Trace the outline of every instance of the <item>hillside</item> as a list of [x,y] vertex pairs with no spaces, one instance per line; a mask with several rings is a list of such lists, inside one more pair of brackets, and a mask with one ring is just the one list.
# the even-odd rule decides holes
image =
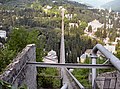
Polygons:
[[53,0],[55,1],[51,0],[0,0],[0,4],[3,6],[8,7],[9,6],[11,8],[25,8],[29,6],[27,5],[31,5],[33,2],[39,1],[37,2],[42,6],[48,5],[55,6],[53,5],[60,6],[71,5],[76,7],[87,8],[88,6],[84,4],[79,3],[74,1],[64,0]]
[[110,2],[103,5],[101,6],[104,8],[109,9],[110,8],[115,11],[120,12],[120,0],[114,0]]
[[[78,2],[66,0],[54,0],[56,1],[50,0],[38,0],[38,3],[39,1],[42,6],[47,5],[53,5],[51,6],[55,5],[60,6],[67,4],[68,4],[78,7],[82,7],[87,8],[87,5],[78,3]],[[5,5],[8,5],[9,7],[9,5],[13,7],[22,7],[26,5],[27,4],[29,4],[35,2],[35,0],[6,0],[2,1],[4,0],[0,0],[0,4],[1,3]]]
[[[74,0],[75,1],[82,3],[86,3],[84,4],[95,7],[100,7],[98,6],[104,5],[104,4],[109,2],[113,0]],[[74,1],[72,0],[70,0],[72,1]]]

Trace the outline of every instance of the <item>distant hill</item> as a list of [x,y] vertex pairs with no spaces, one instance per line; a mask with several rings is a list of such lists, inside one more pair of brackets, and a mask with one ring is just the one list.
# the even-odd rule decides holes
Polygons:
[[4,4],[5,3],[13,0],[0,0],[0,3]]
[[25,5],[26,3],[30,3],[36,0],[0,0],[0,3],[4,5],[9,5],[13,7],[18,6]]
[[[53,5],[54,4],[59,6],[64,4],[68,4],[78,7],[82,7],[87,8],[88,6],[84,4],[79,3],[74,1],[64,0],[38,0],[42,6],[47,5]],[[37,0],[0,0],[0,4],[1,2],[2,4],[14,7],[24,7],[25,5],[33,2]],[[53,3],[53,1],[54,1],[54,2]]]
[[[100,7],[101,5],[105,5],[104,4],[109,2],[113,0],[74,0],[74,1],[81,2],[87,5],[95,7]],[[72,0],[72,1],[73,1],[73,0]]]
[[115,11],[120,12],[120,0],[114,0],[112,1],[107,3],[101,6],[104,7],[102,8],[109,9],[110,8]]

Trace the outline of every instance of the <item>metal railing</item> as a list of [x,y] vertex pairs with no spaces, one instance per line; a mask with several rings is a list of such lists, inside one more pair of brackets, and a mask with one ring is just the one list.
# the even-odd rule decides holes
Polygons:
[[[98,45],[94,46],[94,48],[93,48],[91,57],[92,59],[92,64],[95,65],[96,63],[97,55],[97,51],[100,51],[110,62],[119,72],[120,70],[120,60],[116,57],[104,47],[100,44],[96,44]],[[92,68],[92,88],[95,89],[96,89],[96,85],[95,81],[96,77],[96,68]]]
[[100,44],[98,44],[93,48],[92,53],[92,55],[96,55],[98,50],[108,59],[109,59],[110,63],[118,70],[120,71],[120,60],[110,52],[104,47]]
[[77,89],[85,89],[83,85],[76,79],[70,71],[66,68],[65,70],[66,70],[68,77],[69,75],[71,79],[72,77],[72,79],[76,85]]
[[82,64],[68,63],[63,64],[65,63],[61,64],[63,63],[50,63],[36,62],[28,62],[27,64],[36,66],[37,67],[51,67],[64,68],[88,68],[89,69],[94,68],[103,69],[112,68],[114,67],[110,64],[93,64],[95,65],[91,64]]
[[[112,68],[114,67],[118,70],[120,71],[120,60],[116,57],[104,47],[100,44],[98,44],[93,48],[91,57],[92,59],[92,64],[75,64],[63,63],[65,62],[61,63],[46,63],[36,62],[32,62],[26,63],[30,65],[35,65],[37,67],[55,67],[64,68],[65,70],[63,71],[64,75],[66,71],[67,74],[65,74],[71,78],[73,78],[73,80],[77,85],[78,86],[80,87],[78,88],[84,89],[84,85],[83,87],[81,83],[79,83],[79,81],[66,69],[69,68],[92,68],[92,88],[95,89],[96,89],[96,85],[95,81],[96,77],[96,68],[109,68],[113,67]],[[100,51],[108,60],[109,58],[109,60],[111,64],[96,64],[97,55],[97,51]],[[67,89],[69,86],[70,85],[66,82],[64,82],[62,88],[60,89]]]

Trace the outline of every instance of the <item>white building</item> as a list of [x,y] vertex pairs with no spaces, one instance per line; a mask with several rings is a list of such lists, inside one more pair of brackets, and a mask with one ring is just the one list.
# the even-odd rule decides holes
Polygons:
[[117,51],[115,49],[117,48],[113,45],[108,45],[108,44],[104,46],[106,49],[112,53],[115,53]]
[[106,24],[106,29],[108,29],[113,28],[113,24]]
[[59,6],[59,10],[61,10],[63,7],[64,6]]
[[73,14],[65,14],[65,17],[69,19],[69,20],[73,18]]
[[[85,55],[88,57],[91,57],[91,54],[93,49],[88,49],[85,51]],[[97,51],[97,56],[99,57],[104,55],[99,51]]]
[[52,6],[47,5],[45,6],[44,6],[43,10],[44,10],[46,14],[47,14],[50,9],[52,9]]
[[0,30],[0,37],[2,38],[6,38],[6,31]]
[[46,8],[46,9],[50,10],[48,9],[52,9],[52,6],[47,5]]
[[71,28],[74,27],[72,28],[77,27],[78,28],[79,27],[78,23],[69,23],[69,27]]
[[83,63],[85,62],[87,54],[86,56],[86,54],[82,54],[80,57],[80,62]]
[[43,58],[43,61],[46,63],[58,63],[58,59],[55,51],[51,50],[48,54],[48,55]]
[[100,23],[99,21],[95,19],[96,20],[92,20],[94,21],[88,23],[88,27],[85,29],[88,30],[88,28],[91,24],[92,28],[92,31],[93,33],[97,31],[98,28],[100,28],[104,27],[104,24]]
[[116,37],[115,41],[116,43],[119,39],[120,42],[120,37]]
[[102,41],[106,44],[110,43],[109,42],[109,37],[107,37]]

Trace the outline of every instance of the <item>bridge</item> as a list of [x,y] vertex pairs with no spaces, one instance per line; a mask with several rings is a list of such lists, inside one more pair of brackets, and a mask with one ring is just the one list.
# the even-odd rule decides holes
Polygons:
[[[65,63],[65,57],[64,32],[64,11],[63,9],[62,18],[62,28],[61,41],[60,58],[60,63],[52,64],[54,63],[46,63],[36,62],[36,48],[34,44],[27,45],[23,50],[14,60],[7,68],[4,73],[0,75],[0,79],[1,79],[11,84],[17,89],[17,87],[21,86],[22,84],[26,84],[29,89],[37,89],[36,77],[37,73],[36,67],[56,67],[60,68],[61,74],[60,72],[61,76],[62,84],[61,89],[85,89],[85,88],[73,75],[68,69],[69,68],[88,68],[92,70],[92,89],[96,89],[97,87],[101,89],[120,89],[120,60],[111,53],[100,44],[97,44],[93,49],[91,54],[92,64],[79,64]],[[97,51],[100,51],[105,57],[107,59],[105,63],[103,64],[96,64],[97,56]],[[102,69],[105,68],[114,68],[118,71],[112,71],[114,72],[105,73],[97,76],[96,69]],[[107,63],[109,60],[109,64]]]

